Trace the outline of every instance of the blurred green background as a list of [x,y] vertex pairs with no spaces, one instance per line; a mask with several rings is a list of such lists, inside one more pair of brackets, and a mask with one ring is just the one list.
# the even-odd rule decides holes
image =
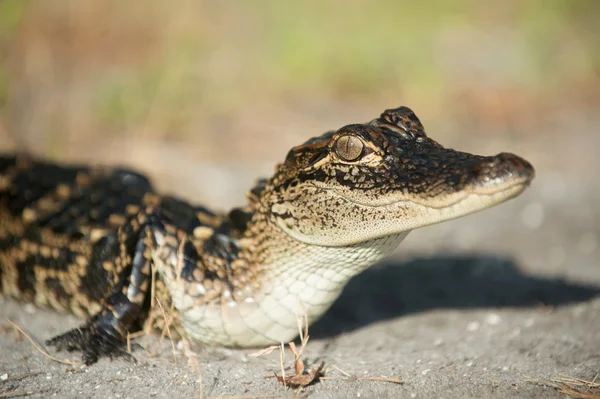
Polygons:
[[165,188],[206,199],[206,184],[217,184],[225,190],[216,197],[229,203],[228,184],[243,192],[257,175],[269,173],[290,147],[329,129],[374,118],[384,109],[404,105],[414,108],[431,136],[446,145],[479,152],[515,151],[531,158],[543,168],[564,168],[551,150],[557,145],[581,164],[568,167],[585,170],[593,159],[565,141],[564,132],[584,140],[598,134],[597,111],[600,104],[600,1],[592,0],[426,1],[372,1],[346,0],[293,2],[281,1],[210,1],[18,0],[0,0],[0,151],[22,150],[61,160],[132,165],[158,177]]

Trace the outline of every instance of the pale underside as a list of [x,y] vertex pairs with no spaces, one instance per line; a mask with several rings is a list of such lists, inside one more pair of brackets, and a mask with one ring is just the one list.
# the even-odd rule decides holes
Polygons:
[[178,311],[182,325],[187,335],[198,341],[206,344],[239,347],[255,347],[290,341],[298,334],[298,317],[303,317],[305,311],[310,324],[319,318],[335,301],[349,279],[391,253],[407,235],[409,231],[344,247],[331,247],[307,245],[288,237],[280,246],[285,249],[276,263],[269,266],[269,272],[265,274],[259,290],[255,290],[249,285],[240,288],[236,294],[224,289],[219,299],[207,301],[200,295],[194,297],[190,292],[203,293],[202,282],[184,282],[175,275],[176,257],[155,257],[155,263],[171,294],[173,302]]

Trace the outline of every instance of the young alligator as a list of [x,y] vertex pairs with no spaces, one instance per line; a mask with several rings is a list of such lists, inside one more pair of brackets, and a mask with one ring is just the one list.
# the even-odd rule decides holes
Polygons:
[[59,349],[81,350],[86,364],[94,363],[100,356],[122,355],[125,336],[147,320],[151,306],[160,299],[163,307],[174,306],[179,332],[203,343],[241,347],[259,346],[292,340],[296,335],[298,307],[303,307],[312,323],[328,309],[349,279],[392,252],[410,230],[459,217],[503,202],[521,193],[535,176],[532,166],[522,158],[508,153],[485,157],[447,149],[426,136],[421,122],[410,109],[403,107],[386,111],[370,123],[349,125],[310,140],[292,149],[270,179],[260,181],[249,193],[247,206],[220,215],[171,197],[157,195],[146,178],[128,170],[57,166],[22,156],[0,157],[0,290],[4,295],[71,312],[88,319],[82,326],[47,342]]

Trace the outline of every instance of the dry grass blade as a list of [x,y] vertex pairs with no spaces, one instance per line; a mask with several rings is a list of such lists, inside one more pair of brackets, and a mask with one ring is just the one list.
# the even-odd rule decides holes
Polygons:
[[399,377],[394,378],[380,377],[361,377],[353,376],[335,365],[333,367],[346,376],[344,377],[321,377],[322,380],[327,380],[350,381],[368,381],[385,382],[399,384],[403,384],[403,382]]
[[204,379],[198,362],[196,354],[191,350],[189,343],[186,338],[182,338],[181,341],[184,347],[184,354],[188,359],[188,364],[192,369],[198,376],[198,381],[200,393],[200,398],[204,398],[203,383]]
[[271,354],[274,350],[279,349],[280,349],[280,346],[278,345],[274,345],[269,347],[247,355],[247,357],[252,358],[256,358],[262,356]]
[[298,375],[303,374],[305,369],[303,361],[301,359],[300,354],[297,350],[295,345],[293,341],[289,343],[289,348],[292,353],[294,356],[294,364],[296,375]]
[[326,377],[324,376],[319,378],[322,380],[326,380],[347,381],[368,381],[383,382],[399,384],[405,383],[398,377],[394,378],[380,377],[357,377],[353,376],[345,377]]
[[[286,389],[287,387],[284,364],[285,356],[285,351],[283,342],[281,343],[280,354],[280,362],[282,375],[280,383],[281,381]],[[279,378],[275,373],[275,377],[279,380],[280,380],[280,376]]]
[[[140,344],[149,354],[150,358],[159,358],[159,351],[151,349],[148,339],[148,337],[152,335],[152,331],[161,331],[159,343],[167,336],[171,344],[173,358],[173,362],[177,364],[176,348],[172,330],[177,331],[174,321],[176,320],[176,315],[174,303],[171,303],[168,311],[159,298],[157,285],[158,283],[158,271],[156,265],[159,261],[156,257],[163,249],[166,244],[163,243],[157,247],[153,254],[153,261],[151,266],[150,303],[150,309],[142,330],[133,333],[128,335],[128,340],[142,336],[144,336],[144,345]],[[183,262],[181,255],[178,255],[176,267],[177,271],[181,269],[180,263]],[[179,250],[181,253],[181,244]],[[163,324],[160,323],[161,319]]]
[[9,377],[2,380],[0,380],[0,382],[12,381],[16,381],[23,380],[23,379],[39,375],[44,373],[41,372],[32,372],[34,373],[30,373],[19,375]]
[[128,331],[127,333],[127,341],[126,339],[127,347],[127,352],[131,354],[132,352],[131,339],[131,335]]
[[147,333],[143,330],[140,330],[132,333],[129,333],[128,335],[130,339],[134,339],[144,335]]
[[72,361],[59,359],[51,355],[43,348],[22,328],[8,318],[4,315],[2,315],[7,321],[10,324],[26,338],[27,338],[34,347],[41,353],[46,357],[51,360],[62,364],[66,364],[76,366],[80,366],[85,365],[81,362],[74,362]]
[[340,368],[338,366],[334,365],[332,366],[347,377],[351,377],[351,375]]
[[164,335],[165,330],[170,340],[174,362],[175,363],[177,363],[175,344],[170,330],[170,325],[172,321],[172,315],[171,317],[167,317],[166,313],[162,304],[158,297],[156,299],[160,311],[165,323],[163,334],[161,335],[161,339],[162,339]]
[[307,311],[305,305],[301,302],[297,302],[297,309],[296,313],[298,330],[303,348],[306,342],[307,343],[309,338],[308,335],[308,320]]
[[[157,259],[153,259],[154,261],[151,266],[151,270],[150,301],[150,310],[142,331],[145,336],[149,336],[153,326],[154,315],[156,308],[156,298],[157,300],[156,291],[156,277],[158,272],[156,267]],[[156,249],[155,254],[160,252],[164,246],[164,243]]]
[[222,396],[217,396],[205,398],[203,399],[260,399],[275,398],[279,398],[283,396],[280,394],[249,394],[248,395],[244,395]]
[[555,376],[548,380],[539,379],[528,377],[526,381],[529,382],[550,387],[554,389],[558,392],[569,396],[576,399],[600,399],[600,383],[596,383],[598,375],[597,373],[592,381],[585,380],[580,378],[560,376]]
[[356,379],[363,381],[369,381],[386,382],[399,384],[403,384],[403,381],[398,377],[394,378],[376,377],[359,377]]
[[14,398],[19,397],[28,396],[34,393],[35,392],[27,391],[12,391],[10,392],[0,393],[0,398]]

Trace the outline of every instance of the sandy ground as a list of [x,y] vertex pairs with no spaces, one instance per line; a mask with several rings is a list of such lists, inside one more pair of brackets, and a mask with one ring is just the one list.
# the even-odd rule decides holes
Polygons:
[[[392,258],[354,278],[330,311],[310,329],[311,339],[303,356],[310,367],[325,361],[328,377],[338,377],[318,383],[302,391],[312,398],[369,398],[564,397],[553,389],[529,382],[529,378],[548,379],[559,374],[592,380],[600,369],[600,186],[595,152],[600,146],[596,123],[565,135],[558,125],[554,134],[532,136],[526,143],[510,149],[531,159],[539,173],[534,185],[521,197],[489,211],[411,233]],[[137,364],[104,359],[90,367],[75,367],[56,363],[44,357],[27,340],[19,339],[2,317],[0,324],[6,326],[0,334],[0,397],[25,397],[172,398],[233,396],[238,397],[292,397],[296,392],[287,391],[270,376],[280,370],[278,353],[252,360],[246,351],[193,347],[197,364],[193,368],[176,341],[176,364],[169,341],[160,344],[154,336],[145,341],[151,351],[136,349]],[[78,324],[78,319],[0,298],[0,311],[29,332],[39,343]],[[403,384],[346,379],[339,369],[356,377],[401,377]],[[231,175],[253,174],[257,166],[230,170]],[[78,360],[77,355],[50,352],[58,357]],[[492,141],[485,148],[505,149]],[[240,196],[249,183],[239,183]],[[470,143],[467,150],[475,150],[478,143]]]

